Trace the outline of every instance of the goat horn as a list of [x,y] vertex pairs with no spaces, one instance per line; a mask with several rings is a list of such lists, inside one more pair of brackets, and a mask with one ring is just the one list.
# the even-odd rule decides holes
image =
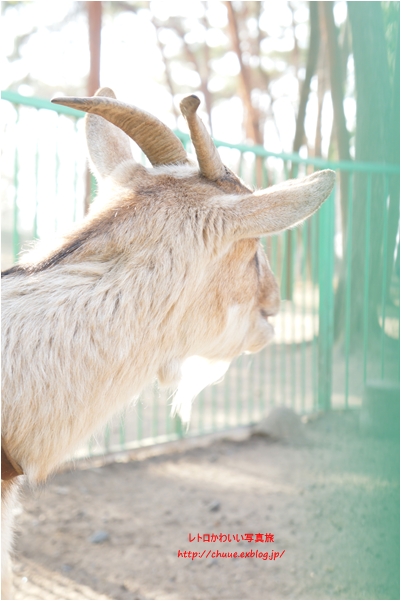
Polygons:
[[57,97],[52,99],[52,103],[64,105],[89,113],[101,116],[124,131],[128,136],[136,142],[154,166],[178,163],[188,163],[187,154],[180,141],[169,128],[155,117],[144,111],[115,99],[112,91],[108,88],[100,88],[97,93],[105,92],[105,96],[83,97]]
[[105,87],[101,87],[95,92],[94,96],[98,97],[99,96],[103,97],[107,97],[116,99],[116,96],[114,92],[111,88]]
[[192,95],[183,99],[180,104],[180,108],[183,115],[187,120],[192,142],[195,148],[196,153],[201,173],[209,180],[215,181],[222,177],[225,173],[225,168],[211,137],[207,131],[203,123],[196,113],[198,107],[200,103],[199,97]]

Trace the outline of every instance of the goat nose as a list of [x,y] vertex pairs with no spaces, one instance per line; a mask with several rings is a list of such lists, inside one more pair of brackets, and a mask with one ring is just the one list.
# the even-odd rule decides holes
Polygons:
[[279,299],[274,303],[269,303],[268,305],[264,305],[261,309],[261,312],[264,317],[269,317],[277,315],[279,311],[280,300]]

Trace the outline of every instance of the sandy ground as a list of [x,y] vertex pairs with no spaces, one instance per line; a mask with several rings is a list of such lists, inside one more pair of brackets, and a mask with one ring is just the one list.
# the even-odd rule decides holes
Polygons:
[[[15,581],[17,599],[399,599],[399,448],[398,441],[361,436],[356,412],[326,415],[305,425],[306,443],[286,444],[260,436],[252,436],[241,442],[221,440],[205,448],[196,448],[156,457],[59,474],[41,489],[24,491],[17,522]],[[217,552],[260,553],[272,557],[272,551],[282,553],[277,559],[211,557]],[[197,542],[198,534],[232,535],[233,542]],[[242,539],[244,534],[274,534],[274,542],[248,542]],[[205,552],[202,558],[178,557],[178,551]]]

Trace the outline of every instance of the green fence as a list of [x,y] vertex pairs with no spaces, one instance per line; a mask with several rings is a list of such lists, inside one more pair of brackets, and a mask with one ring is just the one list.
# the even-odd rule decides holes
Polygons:
[[[260,421],[272,406],[288,406],[301,413],[360,407],[366,382],[371,380],[398,385],[399,378],[399,167],[392,165],[365,164],[326,161],[318,158],[304,159],[297,155],[271,153],[260,147],[238,146],[217,141],[223,160],[249,184],[267,186],[293,176],[302,176],[317,169],[330,168],[337,172],[337,184],[330,197],[316,215],[296,229],[262,240],[273,270],[280,284],[282,300],[280,313],[274,320],[276,335],[273,344],[256,355],[243,355],[232,364],[223,382],[208,388],[195,400],[188,432],[183,431],[179,419],[170,417],[171,391],[160,390],[157,385],[145,391],[139,400],[111,422],[103,434],[89,442],[89,452],[96,454],[223,430]],[[22,246],[34,239],[47,237],[66,228],[84,215],[85,183],[85,148],[82,113],[35,98],[26,98],[11,92],[3,92],[4,144],[2,206],[2,269],[16,261]],[[175,132],[190,151],[191,145],[187,134]],[[145,160],[137,148],[136,159]]]

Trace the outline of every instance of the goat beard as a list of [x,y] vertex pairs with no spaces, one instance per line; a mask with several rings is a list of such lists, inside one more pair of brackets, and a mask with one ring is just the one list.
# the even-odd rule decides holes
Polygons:
[[186,359],[181,366],[181,378],[173,398],[172,408],[171,412],[172,416],[178,415],[183,423],[188,429],[191,414],[192,404],[197,395],[208,385],[220,382],[227,370],[231,361],[214,361],[198,356],[193,356]]

